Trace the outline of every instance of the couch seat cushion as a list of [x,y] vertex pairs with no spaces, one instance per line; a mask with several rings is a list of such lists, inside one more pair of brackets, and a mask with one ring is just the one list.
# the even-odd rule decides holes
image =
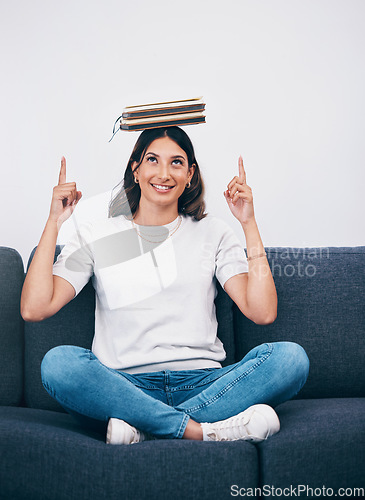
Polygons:
[[338,488],[349,487],[364,487],[365,477],[365,398],[335,398],[327,399],[291,400],[276,407],[281,423],[281,428],[280,432],[258,446],[260,458],[261,474],[261,485],[269,485],[282,488],[292,485],[307,485],[320,488],[324,486],[334,489],[334,496]]
[[0,407],[0,453],[1,457],[0,478],[0,498],[36,500],[49,499],[55,500],[106,499],[110,500],[177,499],[231,498],[231,486],[235,484],[251,488],[258,487],[258,459],[257,448],[249,442],[199,442],[187,440],[160,440],[117,446],[106,445],[102,435],[85,431],[67,414],[45,410],[26,408]]

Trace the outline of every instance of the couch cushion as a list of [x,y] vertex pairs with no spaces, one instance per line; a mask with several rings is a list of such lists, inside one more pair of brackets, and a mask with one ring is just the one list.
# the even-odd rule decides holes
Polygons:
[[258,445],[260,458],[261,486],[268,485],[277,488],[287,488],[291,485],[307,485],[313,488],[333,488],[335,497],[338,488],[345,488],[364,487],[365,469],[365,398],[332,398],[334,399],[302,400],[289,401],[280,405],[276,409],[281,422],[281,431],[266,441]]
[[[64,411],[60,405],[49,395],[43,387],[41,380],[40,369],[41,362],[45,354],[53,347],[64,344],[81,346],[90,349],[94,333],[94,321],[95,299],[94,290],[90,281],[78,295],[53,316],[41,322],[25,322],[25,402],[28,407]],[[56,246],[55,261],[62,247]],[[27,270],[34,254],[35,248],[30,257]]]
[[105,445],[104,437],[82,430],[69,415],[50,411],[25,408],[0,408],[0,453],[2,457],[2,466],[0,470],[0,497],[29,500],[51,499],[56,500],[103,500],[186,499],[231,498],[231,486],[235,484],[254,488],[258,486],[258,458],[256,446],[246,442],[201,442],[186,440],[159,440],[119,446]]
[[233,302],[216,279],[217,295],[215,301],[216,313],[218,328],[217,335],[223,344],[226,352],[226,359],[221,363],[224,367],[235,362],[236,356],[236,352],[233,321]]
[[259,326],[248,319],[233,305],[237,362],[253,347],[265,342],[284,341],[298,342],[306,351],[310,361],[309,377],[298,397],[305,398],[330,397],[352,397],[365,396],[365,365],[361,354],[365,348],[365,247],[331,247],[327,248],[267,248],[268,258],[278,293],[278,317],[272,325]]
[[0,281],[1,285],[0,304],[0,377],[1,381],[0,390],[0,405],[19,405],[22,399],[23,393],[23,362],[24,340],[24,324],[20,314],[20,299],[22,287],[24,279],[24,268],[21,256],[15,249],[4,247],[0,247]]

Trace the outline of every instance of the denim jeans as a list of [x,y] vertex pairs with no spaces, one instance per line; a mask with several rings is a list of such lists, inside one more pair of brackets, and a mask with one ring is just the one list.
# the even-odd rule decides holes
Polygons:
[[84,424],[99,430],[105,430],[109,418],[118,418],[153,436],[160,438],[182,438],[187,424],[190,418],[197,422],[213,422],[225,419],[241,412],[253,404],[264,403],[273,407],[295,396],[303,386],[308,376],[309,364],[308,358],[303,348],[296,343],[288,342],[276,342],[263,344],[251,350],[240,362],[221,368],[213,368],[177,371],[166,370],[157,372],[130,374],[110,368],[102,364],[90,350],[74,346],[61,346],[51,349],[44,357],[41,367],[42,382],[48,393],[58,401],[64,409],[77,418]]

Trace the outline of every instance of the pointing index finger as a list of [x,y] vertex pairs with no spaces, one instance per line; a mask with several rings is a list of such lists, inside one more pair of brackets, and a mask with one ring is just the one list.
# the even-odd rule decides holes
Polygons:
[[66,161],[64,156],[62,156],[61,161],[61,166],[59,174],[59,178],[58,185],[66,183]]
[[241,154],[238,161],[239,167],[239,177],[242,183],[242,184],[246,184],[246,175],[243,163],[243,160]]

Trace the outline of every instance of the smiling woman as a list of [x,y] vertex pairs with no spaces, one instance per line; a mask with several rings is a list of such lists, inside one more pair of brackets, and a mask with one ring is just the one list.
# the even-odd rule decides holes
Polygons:
[[178,126],[145,130],[139,137],[125,170],[123,186],[109,204],[109,218],[81,225],[53,263],[59,226],[70,216],[82,195],[74,182],[66,182],[66,159],[62,158],[58,185],[54,188],[49,219],[28,271],[22,292],[21,311],[26,321],[40,321],[53,315],[77,295],[91,278],[96,292],[95,331],[91,349],[68,345],[55,347],[46,354],[40,367],[44,387],[65,409],[85,425],[98,426],[109,444],[131,444],[153,437],[221,441],[239,439],[260,442],[279,431],[280,423],[273,407],[297,394],[308,376],[308,359],[302,347],[292,342],[265,343],[256,347],[232,365],[222,366],[226,353],[218,333],[215,305],[217,281],[242,312],[255,323],[266,324],[275,321],[277,304],[276,290],[254,215],[252,190],[246,183],[246,175],[242,158],[238,159],[238,174],[228,184],[224,195],[230,210],[240,223],[245,234],[248,257],[233,230],[222,220],[205,212],[203,181],[190,139]]
[[[188,135],[180,127],[165,127],[146,130],[142,132],[136,143],[125,170],[122,186],[109,205],[109,217],[115,217],[121,215],[134,218],[135,222],[142,223],[146,225],[161,225],[173,221],[180,214],[188,215],[199,221],[205,217],[204,184],[195,155],[193,146]],[[159,186],[167,186],[170,190]]]

